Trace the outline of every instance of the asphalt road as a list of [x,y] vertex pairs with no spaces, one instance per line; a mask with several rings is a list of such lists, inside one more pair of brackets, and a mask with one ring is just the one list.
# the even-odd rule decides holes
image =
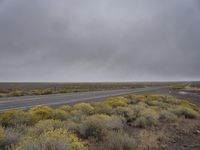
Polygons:
[[57,106],[65,104],[78,103],[76,102],[86,101],[91,100],[89,101],[96,100],[104,100],[104,99],[116,96],[120,96],[129,94],[134,93],[139,93],[152,92],[159,91],[159,90],[167,88],[168,87],[147,87],[145,88],[130,89],[116,90],[102,91],[82,92],[78,93],[58,94],[47,95],[37,96],[30,96],[14,97],[0,98],[0,112],[3,112],[15,109],[21,109],[25,110],[39,105],[42,106]]

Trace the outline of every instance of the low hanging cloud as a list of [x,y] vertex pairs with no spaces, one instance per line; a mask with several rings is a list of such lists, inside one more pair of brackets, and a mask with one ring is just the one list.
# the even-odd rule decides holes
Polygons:
[[200,24],[200,4],[198,0],[170,0],[166,1],[154,0],[100,0],[34,0],[0,0],[0,81],[68,81],[72,82],[77,81],[122,81],[183,80],[200,80],[200,71],[199,67],[200,63],[200,32],[199,28]]

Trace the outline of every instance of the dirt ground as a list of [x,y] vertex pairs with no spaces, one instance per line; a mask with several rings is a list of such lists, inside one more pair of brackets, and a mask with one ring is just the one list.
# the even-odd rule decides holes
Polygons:
[[144,129],[127,127],[126,131],[130,134],[136,139],[136,145],[138,146],[133,149],[142,150],[200,150],[200,120],[182,119],[177,123],[163,123],[156,127],[151,127]]
[[200,150],[200,120],[191,120],[183,119],[183,120],[176,124],[167,125],[166,127],[165,125],[160,129],[163,130],[167,133],[166,134],[167,138],[164,140],[160,142],[161,149],[166,150]]

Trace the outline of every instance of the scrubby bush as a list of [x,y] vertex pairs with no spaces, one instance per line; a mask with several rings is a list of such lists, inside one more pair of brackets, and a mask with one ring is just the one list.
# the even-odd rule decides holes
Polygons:
[[132,150],[136,148],[136,146],[135,139],[131,137],[126,133],[122,131],[112,131],[108,133],[108,134],[100,144],[92,145],[92,148],[90,149],[99,150]]
[[171,96],[164,96],[166,97],[162,97],[162,102],[167,103],[171,105],[179,105],[181,101],[181,100],[175,98]]
[[142,111],[146,109],[146,106],[142,104],[144,104],[145,103],[141,103],[138,105],[129,106],[129,107],[133,112],[133,113],[130,119],[134,121],[135,119],[141,116]]
[[7,96],[5,95],[7,94],[0,93],[0,98]]
[[164,103],[159,101],[154,101],[156,100],[152,101],[147,101],[146,104],[148,104],[150,106],[157,106],[164,107]]
[[151,109],[146,109],[141,113],[140,117],[137,118],[135,122],[135,126],[138,127],[143,127],[156,125],[158,124],[158,120],[159,116],[156,111],[155,111]]
[[127,103],[132,105],[137,104],[139,100],[138,99],[136,95],[130,94],[129,95],[125,97],[128,99]]
[[111,115],[113,112],[113,108],[109,105],[105,103],[100,103],[96,105],[95,108],[95,112],[100,114],[104,114]]
[[178,119],[177,115],[176,115],[173,113],[169,111],[165,110],[161,111],[160,114],[159,119],[162,121],[169,122],[173,122],[177,120]]
[[134,123],[135,126],[138,127],[143,128],[147,126],[147,119],[144,117],[138,117]]
[[50,120],[42,120],[38,122],[32,130],[33,134],[38,136],[44,132],[51,131],[49,130],[54,130],[60,128],[66,128],[67,124],[66,126],[64,122],[61,122],[63,121],[48,119]]
[[5,139],[6,135],[5,137],[5,132],[4,127],[3,129],[0,125],[0,146],[1,144]]
[[82,123],[80,127],[80,133],[83,137],[87,138],[91,137],[95,138],[99,140],[102,139],[103,135],[104,137],[106,133],[108,130],[118,130],[122,128],[123,128],[123,123],[122,118],[121,118],[117,116],[111,116],[100,114],[95,114],[97,115],[89,116],[88,116]]
[[197,105],[196,107],[196,105],[189,102],[185,100],[183,100],[180,102],[180,106],[185,107],[183,108],[191,109],[195,111],[198,111],[199,109]]
[[42,90],[33,90],[30,92],[34,95],[42,95]]
[[166,137],[165,138],[165,133],[162,131],[151,131],[144,129],[145,130],[141,130],[137,136],[136,139],[137,144],[137,148],[135,149],[142,150],[157,150],[162,148],[160,146],[159,143],[161,140],[161,139],[165,139]]
[[60,93],[69,93],[73,91],[70,89],[61,89],[57,92]]
[[21,91],[15,91],[13,92],[12,92],[8,95],[13,96],[23,96],[25,94]]
[[68,105],[62,105],[64,106],[60,107],[60,109],[66,111],[66,112],[70,112],[72,109],[72,107]]
[[61,120],[67,120],[69,117],[69,113],[61,109],[56,109],[54,110],[53,110],[50,118],[52,119]]
[[119,97],[110,99],[108,101],[104,102],[114,108],[119,107],[124,107],[128,106],[127,102],[129,101],[125,98],[123,97]]
[[86,103],[78,103],[79,104],[75,104],[73,107],[74,110],[79,110],[83,113],[89,115],[89,114],[93,114],[94,112],[94,107],[90,105],[92,104]]
[[5,150],[3,149],[8,150],[10,150],[10,147],[12,147],[12,145],[17,144],[20,140],[20,139],[23,134],[23,132],[18,131],[18,127],[17,125],[16,129],[9,128],[5,130],[4,131],[4,140],[0,142],[0,149]]
[[77,110],[73,110],[70,112],[69,119],[76,122],[80,122],[82,119],[83,118],[87,116],[87,115],[82,112],[83,111]]
[[44,95],[53,94],[54,92],[54,91],[50,89],[46,89],[41,91],[43,92],[40,94]]
[[53,109],[49,107],[43,106],[45,107],[36,107],[34,108],[29,111],[33,118],[37,121],[45,119],[47,119],[51,118],[53,111]]
[[31,125],[33,122],[34,121],[31,115],[28,113],[21,110],[12,110],[0,115],[0,123],[1,125],[6,127],[8,126],[12,126],[23,125],[21,124],[26,125]]
[[40,89],[42,90],[33,90],[31,91],[31,95],[45,95],[52,94],[56,91],[54,91],[50,89],[42,89],[44,90]]
[[114,109],[113,108],[113,113],[111,113],[117,115],[122,116],[128,119],[131,119],[134,114],[134,112],[131,108],[127,107],[118,107]]
[[75,122],[71,120],[67,121],[66,120],[64,124],[65,126],[65,127],[67,130],[77,134],[79,133],[79,128],[80,124]]
[[177,107],[173,107],[168,110],[180,117],[182,116],[186,118],[196,119],[200,118],[200,113],[192,109],[179,106],[175,106]]
[[66,130],[61,129],[57,129],[55,130],[50,130],[41,134],[39,137],[25,137],[20,143],[15,146],[15,150],[86,150],[88,149],[86,145],[87,144],[83,142],[79,139],[78,139],[76,135],[71,133]]

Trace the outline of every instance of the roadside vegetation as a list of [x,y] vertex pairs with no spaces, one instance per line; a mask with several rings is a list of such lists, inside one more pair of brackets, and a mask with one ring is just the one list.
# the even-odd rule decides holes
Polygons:
[[113,90],[121,89],[125,89],[140,88],[154,86],[170,85],[171,83],[163,82],[165,83],[144,83],[146,82],[136,83],[128,82],[126,83],[0,83],[0,98],[3,97],[12,97],[30,95],[46,95],[51,94],[70,93],[81,92],[94,91]]
[[189,120],[189,122],[196,121],[199,126],[200,113],[197,106],[187,101],[177,99],[173,97],[146,94],[142,96],[136,95],[129,95],[125,97],[120,97],[112,98],[102,102],[91,103],[79,103],[72,106],[66,105],[56,109],[53,109],[49,107],[39,107],[33,108],[27,111],[17,110],[9,111],[0,115],[0,149],[11,150],[88,150],[132,150],[136,149],[140,150],[163,149],[171,149],[166,142],[174,138],[170,134],[176,134],[176,131],[169,132],[170,127],[179,126],[180,122]]
[[176,91],[189,92],[194,93],[198,93],[199,95],[200,91],[200,82],[190,82],[192,83],[184,84],[176,84],[171,87],[171,90]]

